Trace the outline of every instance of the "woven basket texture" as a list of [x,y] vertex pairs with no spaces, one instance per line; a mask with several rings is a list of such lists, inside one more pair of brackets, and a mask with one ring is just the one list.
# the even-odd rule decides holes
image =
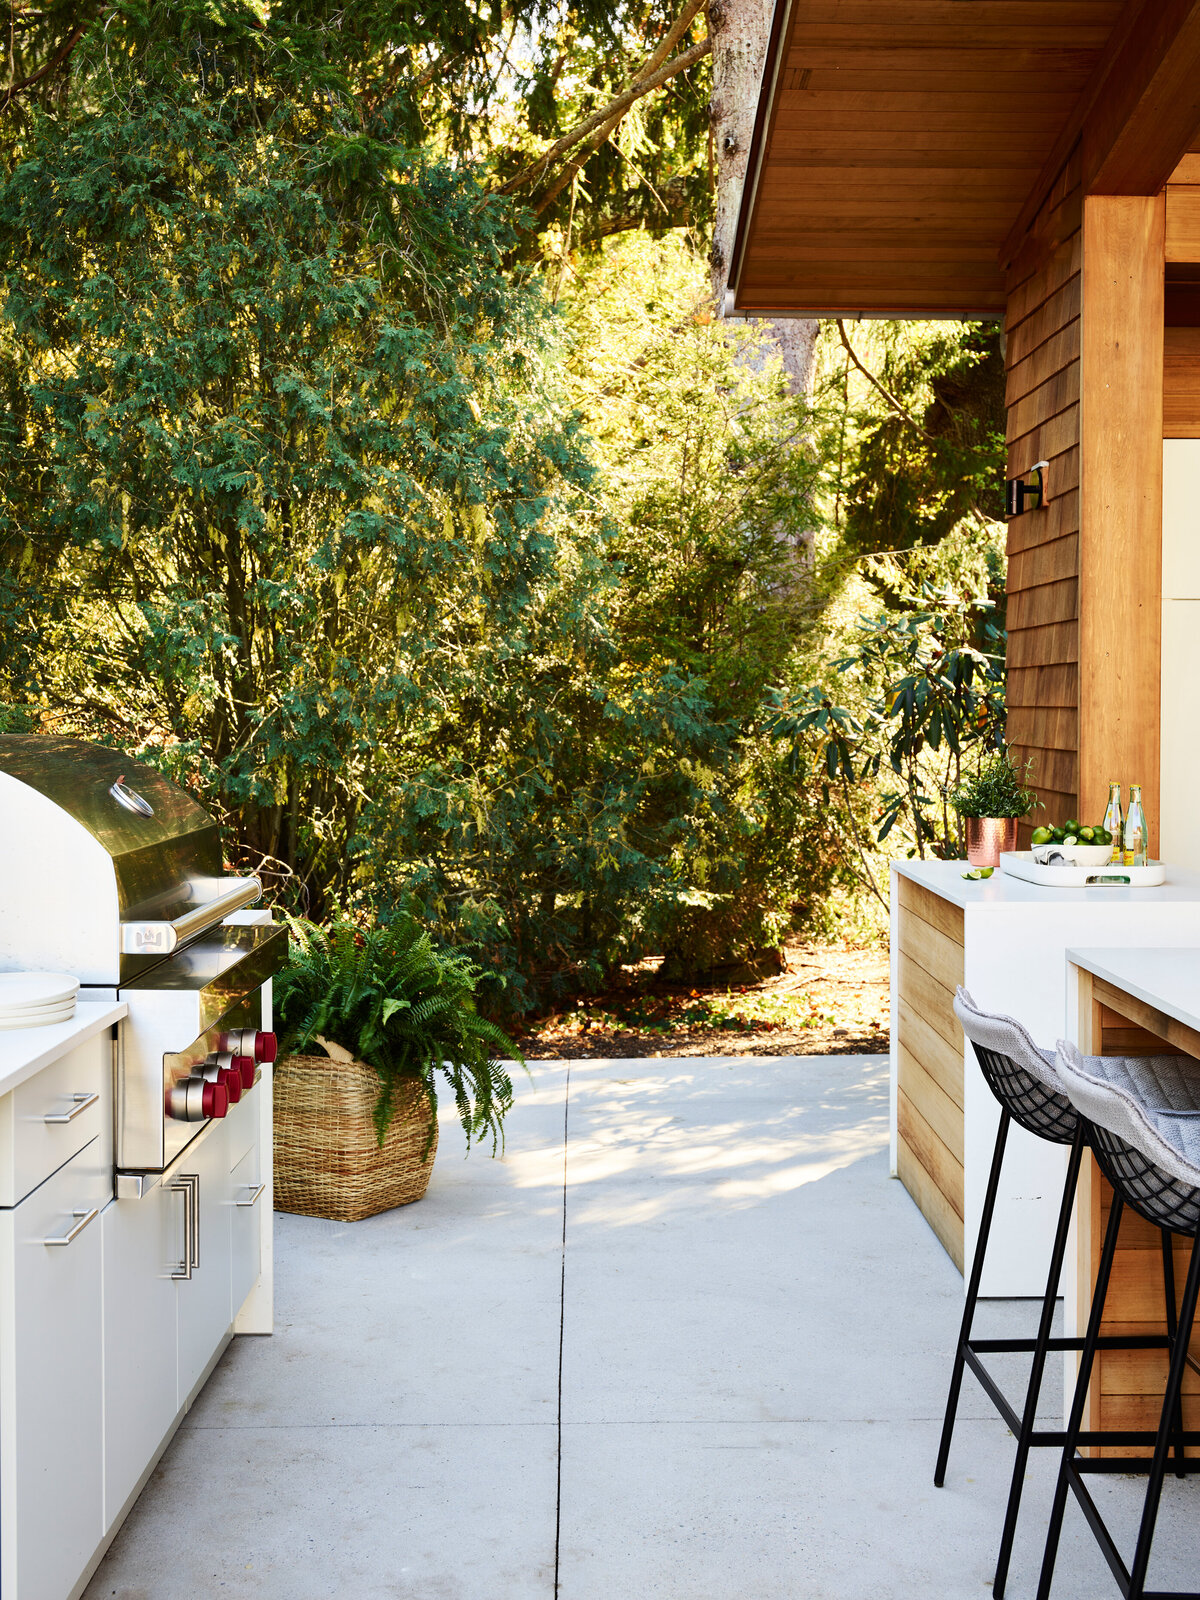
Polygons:
[[422,1198],[428,1186],[437,1146],[437,1122],[433,1119],[433,1140],[425,1156],[432,1112],[426,1091],[420,1082],[404,1085],[396,1095],[394,1113],[381,1147],[372,1118],[379,1091],[379,1078],[372,1068],[359,1062],[339,1063],[326,1056],[290,1055],[277,1062],[274,1075],[274,1185],[276,1210],[351,1222]]

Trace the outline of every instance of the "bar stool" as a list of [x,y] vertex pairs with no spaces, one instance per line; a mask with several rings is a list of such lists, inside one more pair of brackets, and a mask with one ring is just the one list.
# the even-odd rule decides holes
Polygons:
[[[1010,1017],[982,1012],[965,989],[958,987],[953,1007],[1001,1113],[953,1365],[934,1479],[936,1486],[943,1487],[964,1371],[968,1365],[1016,1440],[1016,1451],[993,1585],[996,1600],[1004,1595],[1030,1448],[1064,1446],[1065,1431],[1038,1430],[1035,1421],[1047,1356],[1052,1352],[1083,1350],[1083,1338],[1050,1337],[1085,1141],[1083,1121],[1059,1083],[1053,1054],[1037,1046],[1021,1023]],[[976,1339],[972,1329],[1000,1181],[1009,1127],[1012,1122],[1039,1138],[1069,1147],[1069,1158],[1037,1329],[1034,1338]],[[1016,1411],[980,1358],[987,1353],[1031,1353],[1031,1367],[1022,1410]],[[1169,1344],[1163,1336],[1106,1336],[1098,1340],[1097,1348],[1162,1349]],[[1154,1434],[1106,1431],[1080,1435],[1081,1444],[1150,1444]],[[1174,1288],[1168,1238],[1164,1256],[1164,1287],[1173,1320]]]
[[[1200,1433],[1183,1431],[1181,1417],[1182,1384],[1200,1289],[1200,1065],[1188,1057],[1123,1058],[1082,1056],[1073,1044],[1060,1040],[1055,1062],[1060,1082],[1079,1114],[1097,1163],[1113,1187],[1113,1196],[1052,1507],[1037,1600],[1048,1600],[1069,1489],[1073,1492],[1126,1600],[1200,1600],[1200,1592],[1153,1593],[1144,1588],[1169,1450],[1175,1443],[1177,1475],[1200,1469],[1200,1461],[1184,1459],[1183,1446],[1200,1442]],[[1084,1459],[1076,1451],[1085,1438],[1082,1422],[1096,1351],[1105,1346],[1099,1332],[1125,1205],[1170,1236],[1176,1233],[1192,1239],[1189,1264],[1177,1319],[1172,1291],[1168,1320],[1169,1370],[1152,1457]],[[1127,1569],[1083,1478],[1088,1472],[1148,1472],[1146,1492],[1132,1565]]]

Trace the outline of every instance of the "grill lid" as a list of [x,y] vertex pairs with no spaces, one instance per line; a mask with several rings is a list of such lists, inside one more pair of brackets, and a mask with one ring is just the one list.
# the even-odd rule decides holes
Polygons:
[[202,875],[219,876],[222,867],[218,825],[190,795],[152,768],[118,751],[77,740],[26,735],[0,736],[0,769],[39,792],[85,828],[112,858],[121,887],[122,916],[179,914],[189,902],[187,878]]
[[257,879],[224,879],[218,825],[191,796],[151,767],[119,751],[76,740],[26,735],[0,735],[0,860],[10,891],[0,898],[0,962],[51,956],[92,984],[132,977],[260,893]]

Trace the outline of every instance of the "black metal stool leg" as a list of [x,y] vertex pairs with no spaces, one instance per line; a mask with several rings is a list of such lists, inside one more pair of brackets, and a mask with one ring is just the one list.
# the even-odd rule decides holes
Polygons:
[[[1173,1348],[1177,1330],[1177,1322],[1172,1234],[1168,1228],[1160,1227],[1167,1334]],[[1180,1396],[1176,1409],[1173,1425],[1175,1432],[1175,1473],[1178,1478],[1186,1477],[1184,1446],[1180,1437],[1183,1431],[1182,1401]]]
[[1022,1417],[992,1592],[996,1600],[1003,1599],[1031,1444],[1030,1440],[1035,1428],[1038,1404],[1069,1233],[1075,1196],[1085,1143],[1083,1125],[1079,1122],[1071,1145],[1066,1179],[1053,1246]]
[[1037,1600],[1049,1600],[1055,1563],[1069,1489],[1068,1468],[1076,1453],[1103,1315],[1105,1301],[1115,1253],[1124,1203],[1120,1194],[1114,1191],[1111,1209],[1093,1295],[1092,1303],[1050,1517],[1044,1556],[1037,1591]]
[[1182,1384],[1200,1289],[1200,1233],[1194,1238],[1171,1357],[1169,1375],[1135,1554],[1130,1570],[1128,1600],[1141,1600],[1145,1584],[1146,1574],[1172,1433],[1177,1429],[1176,1417],[1181,1401]]
[[943,1487],[965,1364],[965,1350],[970,1338],[999,1184],[1010,1117],[1008,1109],[1002,1109],[971,1271],[966,1293],[965,1307],[955,1354],[945,1415],[934,1476],[935,1487]]

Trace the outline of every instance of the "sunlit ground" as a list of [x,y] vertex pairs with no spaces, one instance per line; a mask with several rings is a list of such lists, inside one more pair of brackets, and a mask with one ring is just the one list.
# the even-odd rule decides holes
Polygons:
[[539,1059],[663,1056],[857,1054],[886,1052],[889,1009],[887,952],[880,948],[809,944],[789,945],[780,971],[757,973],[743,969],[711,974],[707,982],[675,983],[664,977],[658,961],[639,964],[599,995],[578,997],[529,1027],[519,1043],[528,1056]]
[[[465,1151],[449,1107],[427,1199],[355,1224],[277,1216],[277,1329],[272,1339],[237,1339],[182,1426],[85,1600],[329,1600],[642,1600],[975,1600],[989,1589],[1013,1443],[975,1384],[965,1388],[946,1488],[931,1484],[950,1356],[962,1304],[962,1280],[901,1185],[887,1176],[887,1064],[879,1056],[539,1062],[519,1081],[503,1159]],[[1194,1588],[1197,1484],[1170,1481],[1156,1546],[1156,1588]],[[1008,1595],[1033,1596],[1054,1466],[1045,1450],[1032,1460]],[[1093,1600],[1112,1591],[1108,1574],[1081,1517],[1069,1517],[1053,1600]],[[1119,1529],[1131,1529],[1141,1482],[1096,1485]],[[1028,1302],[989,1303],[983,1332],[1027,1332]],[[243,1485],[219,1497],[220,1514],[196,1515],[198,1485]],[[1062,1380],[1049,1382],[1042,1414],[1061,1408]]]

